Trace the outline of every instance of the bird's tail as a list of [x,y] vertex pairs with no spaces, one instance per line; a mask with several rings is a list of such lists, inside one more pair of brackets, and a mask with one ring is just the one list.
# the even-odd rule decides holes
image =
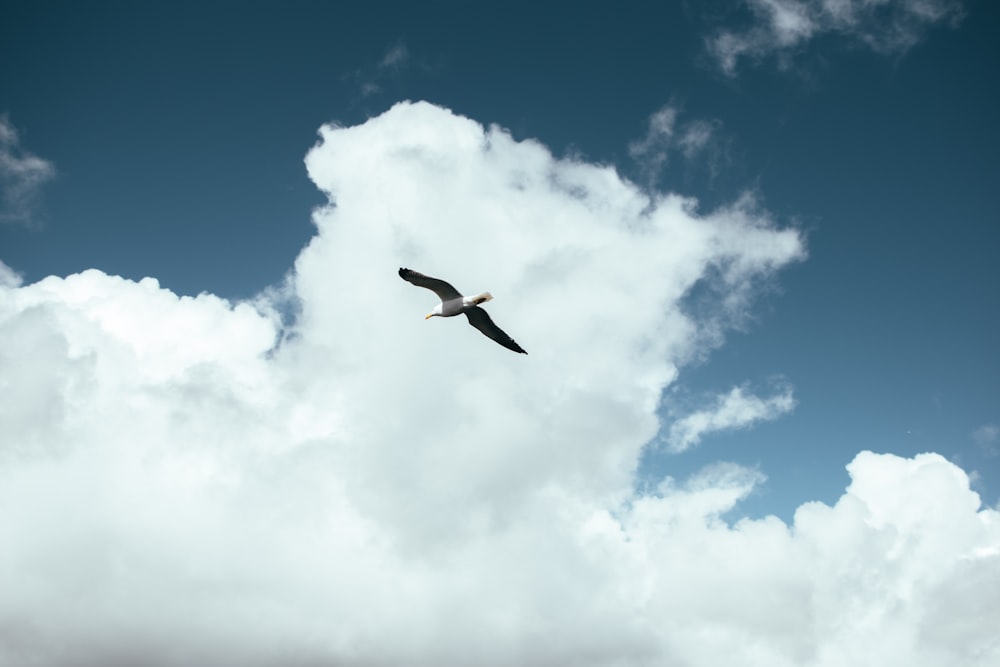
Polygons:
[[473,302],[477,305],[484,303],[493,299],[493,296],[488,292],[484,292],[479,294],[474,297]]

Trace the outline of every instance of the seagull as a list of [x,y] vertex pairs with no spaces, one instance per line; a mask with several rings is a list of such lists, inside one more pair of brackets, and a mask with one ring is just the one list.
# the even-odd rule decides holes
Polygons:
[[400,277],[416,286],[428,289],[437,294],[441,301],[425,319],[436,316],[443,317],[450,317],[465,313],[470,324],[485,335],[506,348],[518,353],[525,354],[528,353],[494,323],[487,312],[478,306],[494,298],[488,291],[472,296],[464,296],[449,283],[406,268],[400,268],[398,272]]

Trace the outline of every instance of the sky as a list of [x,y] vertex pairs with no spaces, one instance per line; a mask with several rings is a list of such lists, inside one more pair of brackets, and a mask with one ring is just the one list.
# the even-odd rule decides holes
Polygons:
[[[714,0],[589,6],[567,3],[261,3],[2,2],[0,13],[0,665],[906,665],[996,665],[1000,654],[1000,261],[998,79],[1000,10],[985,0]],[[455,319],[423,319],[437,299],[395,275],[405,266],[496,297],[485,308],[529,353],[516,356]]]

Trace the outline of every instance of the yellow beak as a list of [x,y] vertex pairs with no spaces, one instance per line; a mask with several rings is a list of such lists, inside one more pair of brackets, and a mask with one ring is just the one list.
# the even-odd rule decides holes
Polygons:
[[430,319],[433,315],[434,314],[429,314],[425,316],[425,320]]

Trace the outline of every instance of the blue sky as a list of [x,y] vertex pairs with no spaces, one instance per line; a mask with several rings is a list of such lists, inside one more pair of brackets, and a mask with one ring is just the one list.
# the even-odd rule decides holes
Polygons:
[[[752,273],[752,304],[730,316],[718,344],[698,342],[661,395],[659,433],[639,459],[638,485],[653,488],[667,475],[680,483],[723,461],[766,475],[728,516],[777,516],[787,523],[804,502],[836,503],[852,479],[845,468],[863,449],[908,458],[935,451],[965,471],[986,507],[1000,503],[1000,262],[1000,216],[997,209],[1000,97],[997,92],[1000,10],[990,1],[887,2],[871,11],[843,2],[843,14],[818,2],[708,1],[615,6],[552,4],[387,3],[378,9],[351,3],[295,2],[134,3],[6,2],[0,14],[0,107],[5,135],[0,259],[27,287],[51,275],[65,277],[93,268],[135,282],[149,276],[177,296],[215,295],[236,304],[282,284],[317,231],[312,212],[328,202],[320,165],[307,174],[304,158],[311,147],[336,145],[316,134],[324,124],[350,129],[382,116],[398,102],[423,100],[487,127],[500,126],[517,142],[534,140],[560,159],[611,168],[651,198],[672,193],[696,200],[700,216],[735,206],[781,229],[800,232],[805,253],[774,258],[775,268]],[[788,396],[790,405],[704,433],[684,452],[670,449],[671,428],[693,413],[714,411],[734,388],[760,398]],[[719,307],[710,281],[689,292],[684,308]],[[528,342],[504,321],[533,360],[544,339]]]

